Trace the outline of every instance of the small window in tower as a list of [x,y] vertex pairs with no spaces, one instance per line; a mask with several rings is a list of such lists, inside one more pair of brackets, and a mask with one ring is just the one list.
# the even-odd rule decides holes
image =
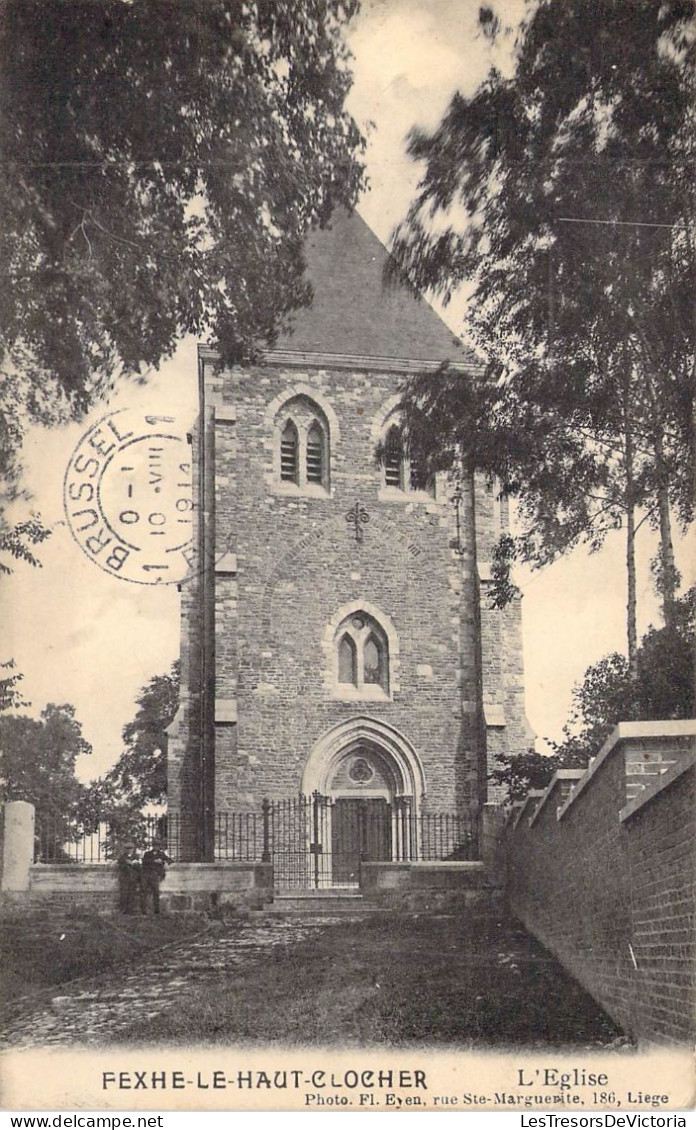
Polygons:
[[363,655],[364,665],[364,682],[368,684],[384,686],[385,682],[384,662],[383,651],[380,642],[374,635],[370,635],[365,643]]
[[338,652],[339,668],[338,678],[340,683],[345,684],[357,685],[357,649],[354,641],[350,636],[344,635],[339,644]]
[[384,453],[385,485],[403,489],[403,443],[401,430],[394,424],[389,430],[387,434]]
[[307,439],[306,460],[307,482],[312,483],[322,484],[324,479],[324,440],[321,428],[315,420],[308,433]]
[[298,436],[297,429],[292,421],[287,421],[281,436],[281,472],[280,476],[282,481],[293,482],[298,482]]

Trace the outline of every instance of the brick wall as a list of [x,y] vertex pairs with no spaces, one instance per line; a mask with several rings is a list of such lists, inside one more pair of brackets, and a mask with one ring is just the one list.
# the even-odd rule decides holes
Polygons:
[[651,1027],[670,1041],[693,1039],[696,971],[696,948],[694,944],[694,912],[696,904],[696,841],[694,825],[696,810],[696,772],[693,766],[677,778],[673,769],[670,781],[650,802],[638,808],[625,825],[628,835],[632,884],[632,908],[633,948],[638,971],[633,977],[640,989],[637,1002],[639,1030]]
[[693,927],[696,850],[695,795],[696,723],[622,723],[587,772],[558,773],[545,793],[530,794],[509,831],[509,890],[512,909],[626,1031],[643,1042],[684,1043],[693,1041],[696,956]]

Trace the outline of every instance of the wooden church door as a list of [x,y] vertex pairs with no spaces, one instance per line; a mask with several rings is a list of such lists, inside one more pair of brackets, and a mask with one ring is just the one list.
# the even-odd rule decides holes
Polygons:
[[384,798],[344,798],[336,798],[332,806],[331,818],[332,884],[337,885],[358,885],[360,881],[360,867],[362,862],[391,860],[391,807]]

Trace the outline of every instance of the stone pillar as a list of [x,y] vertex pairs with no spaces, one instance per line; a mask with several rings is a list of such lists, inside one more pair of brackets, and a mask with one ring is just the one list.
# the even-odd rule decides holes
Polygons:
[[1,889],[5,891],[27,891],[29,886],[29,875],[34,856],[34,840],[35,812],[33,804],[23,801],[11,801],[4,804],[2,870]]
[[481,860],[484,864],[488,880],[497,885],[504,886],[506,881],[506,855],[504,835],[505,823],[505,812],[502,805],[487,803],[482,806],[479,816],[479,848]]

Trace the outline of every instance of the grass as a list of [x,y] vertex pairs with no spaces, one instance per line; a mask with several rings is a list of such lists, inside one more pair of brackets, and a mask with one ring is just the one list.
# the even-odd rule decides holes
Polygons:
[[389,914],[328,928],[311,940],[286,949],[277,949],[233,972],[222,971],[215,979],[183,991],[175,1009],[118,1031],[118,1041],[185,1043],[277,1042],[282,1044],[407,1045],[412,1043],[477,1048],[510,1046],[588,1048],[623,1042],[618,1029],[548,953],[511,920],[472,920],[461,915]]
[[190,936],[204,928],[203,919],[194,916],[122,917],[101,915],[89,910],[68,909],[59,911],[14,909],[4,911],[0,920],[0,963],[2,970],[0,981],[0,1005],[5,1016],[14,1011],[13,1005],[26,994],[38,994],[65,982],[117,968],[154,949]]

